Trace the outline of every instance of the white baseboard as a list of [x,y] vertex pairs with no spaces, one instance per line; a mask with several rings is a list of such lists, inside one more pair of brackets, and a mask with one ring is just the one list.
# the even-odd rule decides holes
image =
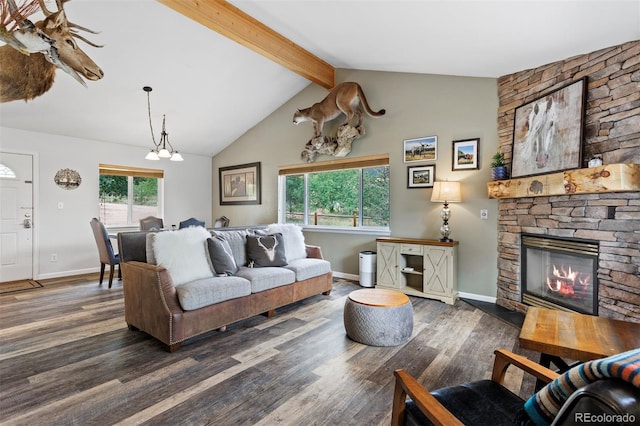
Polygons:
[[475,294],[471,293],[462,292],[458,292],[458,297],[461,298],[469,299],[474,300],[491,303],[496,303],[497,298],[495,297],[488,296]]
[[[39,274],[36,280],[41,279],[43,280],[48,279],[57,278],[68,277],[76,275],[82,275],[86,274],[99,273],[100,267],[91,268],[76,270],[72,270],[52,273],[44,274]],[[108,277],[108,265],[105,270],[105,276]]]
[[359,281],[360,278],[359,275],[346,273],[341,272],[333,271],[333,276],[337,278],[341,278],[356,281],[360,282]]

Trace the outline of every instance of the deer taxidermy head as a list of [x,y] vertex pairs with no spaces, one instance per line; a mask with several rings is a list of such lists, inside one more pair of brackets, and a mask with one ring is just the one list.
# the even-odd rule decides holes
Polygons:
[[[60,68],[69,74],[86,87],[85,79],[93,81],[101,79],[104,73],[78,45],[76,38],[94,47],[102,47],[87,40],[77,33],[78,29],[96,34],[95,32],[68,21],[63,6],[63,0],[56,0],[58,10],[52,13],[45,7],[44,0],[28,0],[17,7],[14,0],[0,0],[2,26],[0,30],[0,40],[5,41],[6,45],[0,47],[0,102],[7,102],[17,100],[29,100],[42,95],[52,87],[55,77],[56,69]],[[34,24],[26,17],[40,9],[44,13],[45,19]]]

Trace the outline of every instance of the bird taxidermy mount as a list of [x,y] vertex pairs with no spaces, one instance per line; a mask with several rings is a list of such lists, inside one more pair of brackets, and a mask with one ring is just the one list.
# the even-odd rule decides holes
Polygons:
[[[298,109],[293,115],[293,123],[297,124],[307,121],[313,122],[313,137],[306,145],[301,157],[308,162],[313,162],[318,154],[325,154],[337,156],[345,156],[351,151],[351,144],[354,139],[365,134],[365,130],[363,125],[365,112],[372,117],[381,117],[386,113],[385,108],[375,112],[370,108],[361,86],[355,82],[344,82],[335,86],[323,100],[306,109]],[[323,136],[322,132],[325,123],[336,118],[344,113],[345,119],[338,129],[337,137]],[[354,127],[352,122],[354,117],[357,117],[357,123]]]
[[[56,69],[60,68],[86,87],[83,77],[92,81],[101,79],[105,73],[78,46],[75,39],[79,39],[94,47],[102,47],[87,40],[75,31],[82,30],[96,34],[93,31],[68,21],[63,6],[64,0],[56,0],[57,12],[51,12],[44,6],[44,0],[25,0],[18,7],[14,0],[0,0],[1,12],[0,40],[8,44],[0,47],[0,102],[8,102],[16,100],[29,100],[42,95],[52,87]],[[44,13],[45,19],[34,24],[27,17],[39,10]]]

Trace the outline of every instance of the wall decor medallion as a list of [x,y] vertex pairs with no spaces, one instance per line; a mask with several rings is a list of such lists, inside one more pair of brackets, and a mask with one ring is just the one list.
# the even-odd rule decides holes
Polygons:
[[220,205],[228,205],[261,204],[261,162],[256,162],[232,166],[219,168],[219,177]]
[[65,168],[66,169],[61,169],[55,174],[54,178],[54,182],[61,188],[67,190],[72,190],[77,189],[80,185],[82,181],[80,174],[76,171],[71,169]]
[[581,164],[583,129],[587,83],[585,77],[515,109],[513,140],[513,158],[511,174],[513,178],[543,174],[566,170],[579,168]]

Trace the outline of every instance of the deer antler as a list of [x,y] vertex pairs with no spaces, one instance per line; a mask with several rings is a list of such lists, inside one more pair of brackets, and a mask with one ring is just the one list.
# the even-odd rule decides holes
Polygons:
[[275,250],[278,245],[278,240],[275,236],[273,239],[274,241],[274,245],[272,248],[268,248],[264,246],[261,242],[261,237],[257,237],[256,240],[259,246],[263,248],[269,259],[272,263],[275,259]]
[[44,0],[36,0],[45,15],[45,17],[49,17],[55,13],[62,13],[61,17],[64,22],[64,25],[69,29],[72,36],[94,47],[101,48],[105,46],[101,45],[98,45],[88,40],[82,36],[77,33],[76,29],[85,31],[94,34],[99,34],[100,32],[95,31],[77,24],[68,21],[66,14],[64,10],[64,3],[70,0],[56,0],[56,3],[58,10],[57,12],[51,12],[47,9],[45,5]]

